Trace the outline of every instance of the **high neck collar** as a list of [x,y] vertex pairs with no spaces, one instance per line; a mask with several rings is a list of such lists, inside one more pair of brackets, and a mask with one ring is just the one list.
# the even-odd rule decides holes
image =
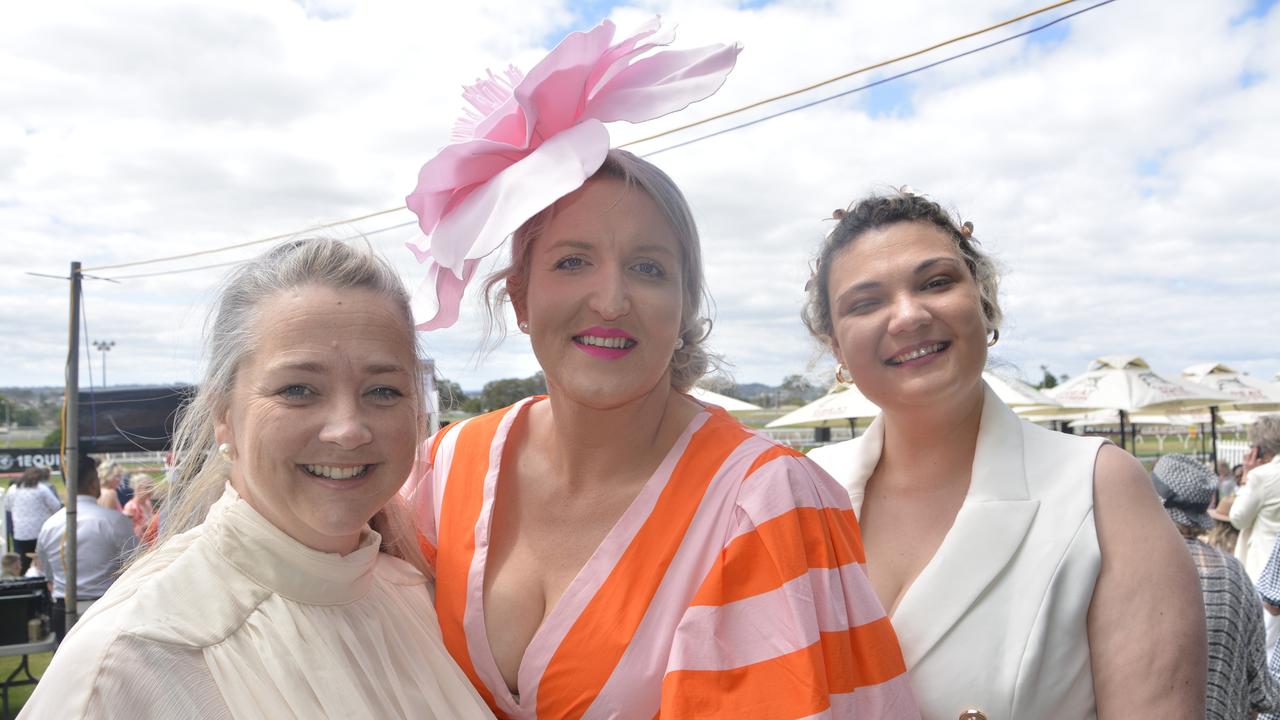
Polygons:
[[236,568],[262,586],[282,596],[300,603],[315,605],[339,605],[352,602],[364,596],[370,588],[381,540],[378,532],[366,528],[356,549],[345,555],[322,552],[303,545],[269,522],[238,495],[229,483],[222,497],[210,510],[205,523],[207,536],[221,555]]

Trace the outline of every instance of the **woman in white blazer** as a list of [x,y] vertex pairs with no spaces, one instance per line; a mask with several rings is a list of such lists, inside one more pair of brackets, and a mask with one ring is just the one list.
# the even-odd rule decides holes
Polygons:
[[959,225],[933,201],[903,191],[869,198],[834,216],[840,221],[823,244],[805,313],[806,325],[837,355],[839,380],[854,384],[883,411],[861,438],[813,451],[810,456],[848,488],[862,528],[869,576],[899,635],[917,698],[925,718],[1191,718],[1204,716],[1206,646],[1202,600],[1194,567],[1141,466],[1125,451],[1096,439],[1064,436],[1019,420],[980,378],[1000,322],[995,265],[974,244],[971,224]]

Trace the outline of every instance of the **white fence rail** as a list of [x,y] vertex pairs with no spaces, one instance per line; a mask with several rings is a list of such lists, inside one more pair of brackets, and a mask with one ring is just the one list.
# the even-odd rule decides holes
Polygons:
[[1242,464],[1243,459],[1249,448],[1248,442],[1242,441],[1227,441],[1219,440],[1217,445],[1218,453],[1218,461],[1227,463],[1231,468],[1238,464]]

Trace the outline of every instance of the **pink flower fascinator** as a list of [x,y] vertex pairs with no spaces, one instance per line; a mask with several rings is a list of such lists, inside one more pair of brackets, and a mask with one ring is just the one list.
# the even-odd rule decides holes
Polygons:
[[417,215],[426,245],[408,244],[420,262],[428,265],[428,274],[414,298],[414,309],[420,331],[449,327],[456,322],[462,295],[480,259],[492,253],[525,221],[583,184],[603,163],[611,143],[604,123],[616,121],[643,122],[674,112],[716,93],[733,67],[740,48],[735,45],[713,45],[694,49],[648,52],[673,42],[674,30],[659,32],[660,20],[656,17],[630,37],[614,42],[615,25],[607,20],[587,32],[572,32],[525,76],[512,66],[501,76],[492,73],[463,92],[472,106],[454,127],[453,140],[421,168],[416,189],[406,198],[407,207]]

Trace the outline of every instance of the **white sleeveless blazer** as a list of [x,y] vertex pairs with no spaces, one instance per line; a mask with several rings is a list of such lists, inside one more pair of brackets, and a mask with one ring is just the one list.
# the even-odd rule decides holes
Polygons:
[[[1093,514],[1093,468],[1102,439],[1063,435],[1021,420],[987,387],[969,491],[937,553],[906,592],[892,616],[923,717],[929,720],[955,720],[970,708],[982,711],[991,720],[1071,720],[1096,717],[1086,620],[1101,561]],[[879,461],[883,443],[883,418],[877,418],[862,437],[813,450],[809,455],[848,489],[855,511],[860,513],[866,483]]]

